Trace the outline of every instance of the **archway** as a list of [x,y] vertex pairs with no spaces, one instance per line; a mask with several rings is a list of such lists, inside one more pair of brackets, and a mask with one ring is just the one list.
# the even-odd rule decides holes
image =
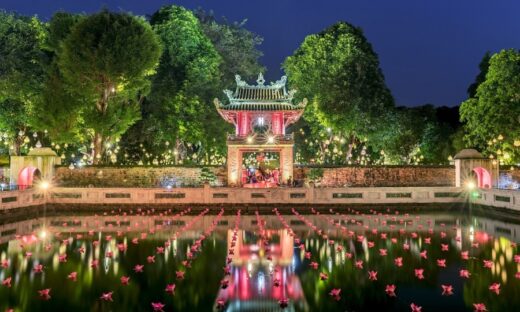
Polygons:
[[492,184],[491,176],[490,174],[485,168],[481,167],[475,167],[477,168],[473,168],[473,172],[476,174],[477,184],[478,188],[491,188]]
[[18,180],[17,182],[19,186],[20,189],[25,189],[33,185],[33,183],[38,181],[41,180],[41,171],[37,168],[30,166],[21,170],[18,176]]

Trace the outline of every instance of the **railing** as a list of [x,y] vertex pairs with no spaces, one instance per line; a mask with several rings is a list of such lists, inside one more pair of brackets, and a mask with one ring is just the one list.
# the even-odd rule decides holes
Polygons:
[[294,137],[292,133],[283,135],[264,134],[260,134],[252,134],[245,136],[240,136],[233,134],[228,134],[227,139],[228,143],[241,144],[278,144],[291,143],[294,141]]

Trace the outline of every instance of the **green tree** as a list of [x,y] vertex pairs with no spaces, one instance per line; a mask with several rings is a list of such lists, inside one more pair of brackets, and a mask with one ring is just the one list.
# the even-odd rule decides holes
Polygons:
[[92,138],[94,145],[94,163],[100,162],[107,144],[114,141],[140,118],[140,106],[149,88],[149,76],[153,74],[161,53],[161,48],[159,40],[147,22],[142,18],[133,16],[127,13],[114,13],[104,10],[99,13],[88,16],[77,23],[63,42],[62,50],[58,62],[60,71],[68,87],[82,104],[81,116],[88,133]]
[[32,112],[33,107],[38,100],[42,88],[43,76],[43,70],[41,63],[43,55],[41,47],[46,34],[44,26],[36,17],[25,17],[0,11],[0,129],[3,133],[2,138],[7,144],[13,144],[12,152],[19,155],[21,146],[28,140],[29,118]]
[[519,156],[516,146],[520,145],[520,62],[520,52],[514,48],[494,54],[489,61],[489,68],[485,79],[477,88],[476,96],[463,102],[460,108],[462,122],[466,131],[465,140],[471,145],[492,155],[500,157],[503,162],[508,163],[518,160]]
[[70,143],[87,139],[82,131],[83,127],[80,116],[82,103],[74,94],[74,90],[69,90],[57,63],[62,52],[62,44],[72,30],[72,28],[85,16],[61,12],[57,12],[51,19],[48,24],[48,34],[43,46],[46,56],[44,64],[45,74],[43,88],[40,100],[34,108],[32,116],[31,125],[41,131],[46,131],[53,142],[62,143]]
[[[146,119],[139,123],[124,138],[124,148],[130,152],[145,154],[152,151],[160,155],[151,155],[157,161],[164,161],[165,158],[179,160],[187,156],[187,150],[199,155],[204,154],[203,148],[211,144],[215,134],[206,130],[210,127],[215,127],[217,116],[212,101],[217,93],[221,76],[219,68],[221,60],[220,56],[204,33],[199,22],[192,12],[184,8],[172,5],[164,7],[152,15],[150,21],[164,48],[157,71],[152,80],[151,92],[143,108],[143,115]],[[147,138],[143,137],[143,133],[147,133],[147,137],[151,135],[155,138],[155,142],[147,142]],[[141,151],[132,150],[132,146],[141,146]]]
[[204,33],[211,41],[222,59],[220,66],[221,75],[221,89],[230,88],[234,85],[235,81],[234,77],[237,73],[245,80],[255,78],[260,72],[264,73],[265,69],[258,61],[263,54],[257,47],[263,42],[263,38],[256,34],[248,30],[244,27],[247,22],[247,18],[239,22],[230,22],[224,17],[218,22],[213,13],[199,9],[194,12],[201,24],[202,29]]
[[309,104],[304,117],[308,123],[331,129],[347,140],[347,150],[344,154],[347,160],[351,157],[354,145],[369,139],[377,132],[381,130],[385,117],[394,107],[393,97],[386,86],[377,56],[363,34],[361,29],[344,22],[340,22],[331,26],[320,33],[307,36],[302,44],[293,55],[287,58],[283,66],[288,75],[290,84],[298,90],[297,96],[301,98],[305,97],[309,99]]

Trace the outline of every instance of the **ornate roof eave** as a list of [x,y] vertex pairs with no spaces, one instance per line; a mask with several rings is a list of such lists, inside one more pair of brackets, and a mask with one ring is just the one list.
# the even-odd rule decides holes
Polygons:
[[282,111],[286,112],[295,111],[299,111],[303,112],[307,104],[307,99],[303,99],[303,101],[297,104],[288,103],[284,101],[280,102],[268,101],[270,102],[260,101],[255,102],[251,101],[243,101],[232,103],[225,105],[220,102],[216,97],[214,103],[221,116],[225,119],[228,118],[223,116],[221,111],[238,111],[242,110],[247,111]]

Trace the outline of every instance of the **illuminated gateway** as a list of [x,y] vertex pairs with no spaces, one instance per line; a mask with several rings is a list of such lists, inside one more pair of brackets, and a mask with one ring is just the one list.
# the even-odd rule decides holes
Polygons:
[[285,76],[273,83],[266,85],[262,74],[259,74],[256,85],[250,85],[243,81],[240,76],[236,75],[236,91],[224,90],[227,98],[224,104],[215,98],[215,103],[217,110],[224,120],[235,125],[235,133],[227,138],[227,161],[228,181],[229,185],[238,185],[246,187],[272,187],[290,182],[293,175],[293,136],[286,134],[286,127],[295,122],[301,117],[307,103],[306,99],[297,104],[293,104],[294,90],[287,91],[286,86],[287,77]]

